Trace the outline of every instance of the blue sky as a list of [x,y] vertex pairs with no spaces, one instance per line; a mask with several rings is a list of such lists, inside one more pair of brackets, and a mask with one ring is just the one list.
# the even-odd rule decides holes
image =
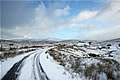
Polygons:
[[4,39],[21,39],[25,38],[40,39],[51,37],[53,38],[68,39],[83,39],[81,40],[87,39],[91,39],[96,40],[94,39],[100,40],[111,39],[120,37],[120,32],[119,34],[120,26],[120,22],[119,24],[120,16],[120,2],[116,0],[114,1],[106,0],[108,1],[98,0],[75,0],[77,1],[69,0],[61,0],[57,1],[49,0],[41,0],[43,1],[37,0],[28,0],[20,1],[16,0],[8,1],[6,0],[1,2],[1,38]]

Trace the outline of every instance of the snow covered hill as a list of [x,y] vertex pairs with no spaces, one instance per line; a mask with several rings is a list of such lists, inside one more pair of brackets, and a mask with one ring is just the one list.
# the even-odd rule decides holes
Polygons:
[[120,80],[120,38],[116,39],[104,41],[90,40],[71,40],[55,41],[47,39],[42,41],[43,40],[37,41],[18,41],[4,40],[0,40],[0,46],[1,44],[0,53],[0,60],[1,66],[0,64],[1,70],[1,79],[4,80],[14,79],[15,80]]

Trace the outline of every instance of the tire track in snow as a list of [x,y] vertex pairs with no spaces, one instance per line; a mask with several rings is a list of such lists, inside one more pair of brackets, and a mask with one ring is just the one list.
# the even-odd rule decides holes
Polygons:
[[[33,57],[33,65],[32,63],[33,67],[34,79],[37,80],[50,80],[47,76],[42,67],[40,61],[40,55],[43,51],[40,52],[38,53],[39,52],[35,53],[34,51],[35,55]],[[23,66],[25,65],[24,62],[26,59],[27,58],[32,54],[34,53],[32,53],[26,56],[18,62],[16,62],[13,66],[5,75],[2,79],[3,80],[16,80],[20,74],[20,72]]]
[[40,62],[40,55],[43,51],[39,53],[38,53],[35,55],[33,60],[34,62],[33,61],[34,65],[33,67],[34,71],[33,70],[35,78],[37,80],[49,80],[49,79],[43,69]]
[[19,75],[19,73],[23,65],[24,60],[32,54],[30,54],[26,56],[21,60],[13,65],[13,66],[5,75],[2,79],[3,80],[16,80],[16,79]]

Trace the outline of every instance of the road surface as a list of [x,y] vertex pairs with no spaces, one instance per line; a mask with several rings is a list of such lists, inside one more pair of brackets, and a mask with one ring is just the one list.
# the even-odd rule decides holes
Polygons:
[[24,68],[22,67],[26,65],[26,59],[29,58],[33,58],[32,61],[33,61],[31,65],[32,65],[33,69],[32,71],[33,71],[34,80],[50,80],[47,76],[41,65],[40,60],[40,55],[43,51],[44,53],[44,51],[45,50],[41,51],[35,53],[35,52],[26,56],[18,62],[14,64],[12,68],[8,71],[2,79],[3,80],[18,80],[19,75],[20,77],[21,69]]

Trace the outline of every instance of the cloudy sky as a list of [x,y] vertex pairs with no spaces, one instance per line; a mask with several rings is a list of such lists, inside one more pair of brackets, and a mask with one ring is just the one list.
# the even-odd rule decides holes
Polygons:
[[1,39],[21,39],[25,38],[38,39],[48,38],[48,37],[64,39],[92,39],[103,40],[107,39],[120,38],[120,1],[118,0],[105,0],[107,1],[101,0],[59,0],[55,1],[51,0],[21,0],[23,1],[15,0],[5,0],[0,2],[0,7],[1,11],[0,16],[1,14]]

